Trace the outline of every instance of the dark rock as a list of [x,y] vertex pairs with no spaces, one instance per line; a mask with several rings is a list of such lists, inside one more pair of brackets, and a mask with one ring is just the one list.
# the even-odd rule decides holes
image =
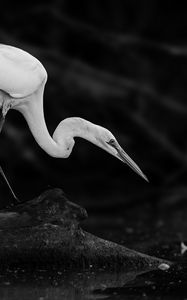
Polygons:
[[20,204],[12,208],[0,211],[0,262],[1,268],[14,267],[27,267],[31,268],[42,267],[48,268],[59,267],[67,269],[82,268],[97,268],[99,267],[112,269],[141,270],[145,269],[148,270],[157,268],[163,263],[171,264],[172,263],[157,258],[142,254],[112,242],[104,240],[84,231],[80,228],[79,223],[87,217],[87,213],[85,209],[67,200],[63,192],[59,189],[54,189],[45,192],[36,198],[23,204]]

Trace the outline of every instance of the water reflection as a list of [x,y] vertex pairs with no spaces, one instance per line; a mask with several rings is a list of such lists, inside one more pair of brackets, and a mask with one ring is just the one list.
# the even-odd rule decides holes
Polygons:
[[45,270],[38,270],[34,272],[29,272],[22,269],[12,271],[8,270],[3,274],[0,275],[0,298],[4,300],[19,300],[17,299],[28,300],[34,299],[43,300],[72,300],[95,299],[139,299],[143,296],[147,299],[160,299],[161,295],[165,295],[167,299],[183,299],[187,295],[186,290],[186,271],[182,265],[175,267],[168,272],[158,271],[153,271],[149,272],[143,271],[138,273],[136,272],[108,272],[104,270],[94,271],[67,273],[69,272],[54,270],[50,272]]
[[90,299],[127,300],[149,299],[153,300],[166,299],[180,300],[187,299],[187,252],[181,256],[181,241],[179,237],[187,244],[187,226],[186,217],[187,213],[186,198],[185,205],[181,205],[170,208],[163,209],[162,206],[156,210],[152,203],[141,206],[136,206],[130,207],[126,210],[121,209],[117,217],[113,218],[113,214],[98,215],[97,217],[89,217],[86,224],[86,229],[91,232],[106,239],[114,241],[145,253],[177,262],[176,265],[166,272],[156,270],[151,272],[147,272],[143,269],[140,273],[124,270],[127,272],[108,272],[104,270],[82,272],[69,273],[61,270],[38,270],[34,272],[30,272],[20,269],[12,271],[8,270],[4,273],[0,273],[0,300],[81,300]]
[[[138,273],[132,272],[119,273],[115,272],[108,272],[101,270],[96,272],[94,271],[68,273],[61,271],[53,271],[51,272],[43,270],[39,270],[36,272],[30,272],[20,269],[21,270],[8,271],[0,277],[0,293],[1,299],[8,300],[20,299],[24,300],[37,299],[41,300],[48,299],[65,299],[69,300],[80,299],[99,299],[108,298],[109,296],[103,294],[104,290],[114,288],[123,287],[127,283],[135,279]],[[95,294],[94,291],[98,291]]]

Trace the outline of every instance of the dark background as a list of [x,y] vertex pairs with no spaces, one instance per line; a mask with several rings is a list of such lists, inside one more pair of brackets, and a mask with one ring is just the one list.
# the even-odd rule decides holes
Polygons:
[[[9,111],[3,131],[0,138],[0,162],[15,191],[21,200],[28,200],[50,187],[61,187],[72,200],[92,209],[110,209],[147,201],[167,205],[173,205],[186,199],[187,191],[187,146],[186,142],[187,108],[186,94],[187,60],[187,25],[186,10],[181,1],[174,2],[150,0],[134,1],[130,0],[84,1],[59,0],[51,1],[34,0],[22,2],[1,1],[0,42],[22,48],[38,58],[44,65],[48,73],[48,80],[45,91],[44,104],[46,123],[51,135],[60,121],[66,117],[79,116],[101,125],[111,130],[125,150],[137,163],[149,178],[149,185],[119,161],[93,145],[78,138],[72,154],[69,159],[57,159],[49,157],[35,142],[22,115],[15,111]],[[0,197],[2,205],[11,201],[11,195],[4,181],[0,178]]]

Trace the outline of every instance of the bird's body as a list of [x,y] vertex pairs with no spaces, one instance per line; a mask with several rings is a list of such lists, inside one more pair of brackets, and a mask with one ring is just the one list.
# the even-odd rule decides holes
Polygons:
[[2,127],[7,113],[9,109],[14,109],[19,111],[24,117],[35,139],[42,149],[51,156],[56,157],[67,158],[71,153],[75,142],[73,137],[81,137],[91,142],[97,146],[108,152],[128,165],[136,172],[145,179],[147,179],[140,169],[135,163],[120,146],[115,138],[110,131],[98,125],[92,123],[84,119],[76,117],[72,118],[68,118],[60,122],[55,131],[52,138],[49,133],[45,121],[43,109],[43,95],[45,86],[47,79],[47,72],[39,60],[38,60],[30,54],[20,49],[10,46],[0,44],[0,107],[2,111],[2,114],[0,122],[0,131]]
[[47,80],[47,73],[45,69],[41,63],[35,57],[24,51],[15,47],[0,44],[0,90],[4,91],[8,94],[13,98],[17,99],[26,97],[32,94],[38,89],[42,82]]

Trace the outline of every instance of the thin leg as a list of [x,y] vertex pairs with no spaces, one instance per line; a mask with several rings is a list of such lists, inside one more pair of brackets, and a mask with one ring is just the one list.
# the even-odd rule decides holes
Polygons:
[[5,117],[3,116],[2,109],[0,111],[0,134],[1,132],[5,121]]
[[12,188],[9,183],[9,182],[6,177],[4,172],[1,166],[0,167],[0,173],[3,177],[9,188],[14,198],[17,202],[20,202],[16,195],[15,194]]
[[[9,182],[1,166],[0,167],[0,173],[3,177],[11,192],[14,198],[17,202],[20,202],[16,195],[15,194],[10,184],[9,183]],[[1,132],[5,121],[5,117],[6,113],[4,112],[3,111],[4,107],[3,109],[3,105],[0,111],[0,134]]]
[[13,101],[10,97],[4,97],[1,107],[0,112],[0,132],[1,132],[3,125],[4,124],[6,115],[11,108],[14,102]]

